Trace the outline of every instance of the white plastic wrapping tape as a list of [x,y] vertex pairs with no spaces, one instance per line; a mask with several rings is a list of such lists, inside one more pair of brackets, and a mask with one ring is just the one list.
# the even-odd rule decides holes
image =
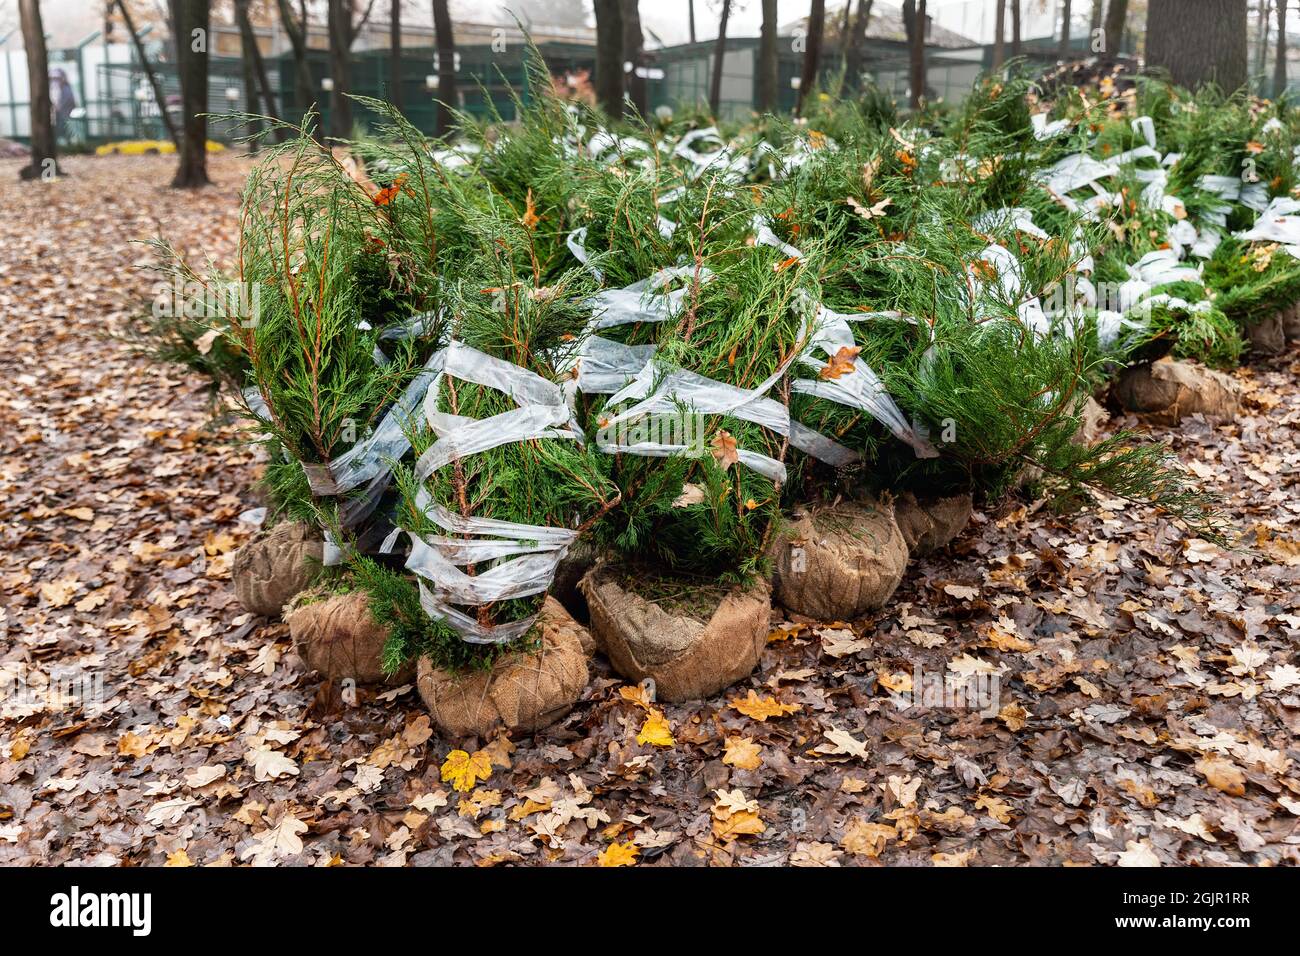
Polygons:
[[[441,529],[459,537],[440,535],[425,537],[409,532],[413,545],[405,567],[418,576],[421,606],[428,616],[443,621],[469,643],[500,643],[522,636],[532,625],[535,615],[501,625],[484,625],[453,605],[484,604],[543,593],[549,588],[558,565],[577,535],[569,529],[521,524],[456,514],[434,502],[423,488],[415,504]],[[584,441],[560,386],[531,371],[453,340],[430,361],[437,371],[424,396],[424,416],[437,439],[416,462],[415,473],[421,481],[457,459],[509,443],[544,438]],[[519,407],[485,419],[474,419],[437,410],[443,375],[505,392]],[[462,567],[495,561],[491,567],[471,575]]]
[[[926,437],[918,432],[902,413],[877,374],[864,362],[855,356],[850,371],[831,379],[795,379],[791,385],[793,391],[814,396],[865,411],[888,428],[894,435],[911,447],[919,458],[935,458],[939,453]],[[892,320],[915,321],[896,312],[842,314],[820,306],[814,322],[811,345],[800,357],[799,362],[820,371],[827,365],[813,354],[817,348],[829,357],[834,357],[844,348],[856,349],[856,345],[850,323],[877,320]]]
[[1300,216],[1295,215],[1300,209],[1300,201],[1287,197],[1275,197],[1260,214],[1252,228],[1236,234],[1238,238],[1253,241],[1275,242],[1290,246],[1300,244]]

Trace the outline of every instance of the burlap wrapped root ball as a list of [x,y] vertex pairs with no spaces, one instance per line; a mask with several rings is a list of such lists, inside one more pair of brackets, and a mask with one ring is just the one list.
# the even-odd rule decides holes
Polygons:
[[1220,423],[1234,420],[1240,412],[1240,385],[1227,375],[1192,363],[1163,359],[1154,363],[1137,365],[1124,370],[1114,386],[1115,395],[1125,408],[1143,415],[1158,425],[1174,425],[1190,415],[1201,413],[1209,422]]
[[578,700],[589,679],[584,646],[591,639],[558,602],[548,596],[539,614],[537,631],[541,646],[534,651],[511,654],[497,661],[490,670],[458,673],[435,668],[427,658],[420,659],[416,675],[419,692],[436,726],[449,737],[488,736],[496,727],[526,732],[539,730],[564,717]]
[[236,552],[232,564],[232,579],[238,601],[248,612],[278,618],[284,607],[298,594],[310,587],[320,569],[323,556],[323,541],[319,531],[303,523],[285,522],[259,533]]
[[334,681],[353,680],[358,684],[403,683],[411,679],[412,668],[408,666],[390,677],[384,674],[381,665],[388,630],[374,621],[365,591],[354,591],[331,596],[308,592],[287,609],[286,618],[295,648],[309,669],[318,672],[323,679]]
[[1100,439],[1110,416],[1109,412],[1091,396],[1086,399],[1080,414],[1080,427],[1071,440],[1076,444],[1083,445],[1092,445]]
[[971,494],[917,498],[911,491],[903,493],[895,502],[895,519],[911,556],[918,557],[927,555],[944,547],[963,531],[969,522],[974,507]]
[[892,502],[862,501],[813,508],[799,513],[777,534],[772,551],[776,599],[791,612],[819,621],[848,621],[884,606],[902,579],[909,554],[907,544],[895,518]]
[[1282,311],[1252,324],[1246,325],[1244,330],[1252,353],[1262,356],[1274,356],[1283,353],[1286,348],[1285,317]]
[[1300,303],[1296,303],[1281,311],[1284,337],[1291,342],[1300,341]]
[[706,698],[747,677],[756,666],[769,633],[771,603],[769,587],[761,579],[748,588],[694,589],[690,602],[662,601],[656,595],[638,593],[635,579],[620,574],[616,568],[606,565],[595,568],[579,583],[591,611],[591,633],[617,673],[631,681],[654,680],[657,699],[672,703]]
[[[1088,396],[1078,414],[1080,422],[1078,429],[1071,438],[1073,444],[1087,446],[1091,446],[1101,439],[1106,425],[1110,417],[1109,411],[1092,397]],[[1016,476],[1015,483],[1018,487],[1029,487],[1043,478],[1043,470],[1035,465],[1024,465]],[[900,514],[899,521],[902,526],[902,518]],[[920,554],[914,550],[912,554]]]

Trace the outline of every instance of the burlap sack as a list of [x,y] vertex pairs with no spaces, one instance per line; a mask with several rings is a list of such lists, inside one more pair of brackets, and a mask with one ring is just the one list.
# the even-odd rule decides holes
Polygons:
[[1284,336],[1289,341],[1300,341],[1300,303],[1297,303],[1282,311],[1282,316]]
[[411,680],[412,670],[409,666],[391,677],[384,676],[381,666],[383,648],[388,636],[387,630],[374,622],[365,592],[356,591],[320,599],[312,592],[305,593],[286,610],[286,619],[295,648],[309,669],[317,671],[325,680],[352,680],[359,684],[387,683],[398,684]]
[[1228,375],[1187,362],[1162,360],[1151,364],[1142,364],[1125,369],[1114,386],[1114,394],[1125,408],[1144,415],[1157,424],[1173,425],[1190,415],[1201,412],[1208,421],[1219,423],[1235,420],[1240,408],[1240,386]]
[[734,587],[720,596],[708,611],[665,606],[631,590],[631,583],[609,567],[597,567],[580,582],[591,612],[591,629],[596,642],[607,655],[616,672],[631,681],[654,680],[658,700],[677,702],[706,698],[748,676],[756,667],[769,630],[771,603],[767,583],[760,581],[748,588]]
[[1081,422],[1079,429],[1072,438],[1073,442],[1082,445],[1093,445],[1101,436],[1104,428],[1110,417],[1109,412],[1093,398],[1089,397],[1086,401],[1080,414]]
[[893,503],[851,502],[804,511],[778,533],[771,553],[774,569],[775,598],[793,613],[822,621],[851,620],[884,605],[901,581],[908,557],[907,544],[894,517]]
[[434,668],[426,657],[418,661],[417,687],[435,725],[445,734],[452,737],[476,736],[485,737],[496,727],[527,732],[542,729],[565,716],[580,696],[589,679],[582,639],[585,630],[573,620],[559,603],[548,597],[539,616],[540,648],[534,652],[513,654],[498,661],[491,670],[456,673]]
[[1286,338],[1282,313],[1279,312],[1254,324],[1245,326],[1244,331],[1249,342],[1251,352],[1256,355],[1268,357],[1282,354],[1286,348]]
[[579,587],[579,581],[596,565],[597,553],[587,539],[579,539],[559,563],[549,593],[573,616],[576,621],[584,623],[589,620],[589,611],[586,600]]
[[942,497],[929,497],[920,501],[910,490],[895,500],[895,520],[912,557],[925,556],[945,546],[966,528],[971,516],[973,503],[971,494]]
[[292,598],[309,587],[320,569],[323,553],[323,542],[319,531],[305,524],[285,522],[258,534],[237,551],[233,559],[231,574],[237,598],[242,606],[250,612],[276,618]]

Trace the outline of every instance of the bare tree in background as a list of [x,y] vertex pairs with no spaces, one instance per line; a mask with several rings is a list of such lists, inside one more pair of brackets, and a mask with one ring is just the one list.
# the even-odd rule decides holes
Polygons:
[[[235,15],[241,36],[241,50],[244,63],[247,108],[250,113],[262,113],[273,120],[279,120],[279,115],[263,57],[254,32],[249,8],[252,0],[234,0]],[[286,137],[286,130],[277,126],[276,139],[282,142]],[[259,93],[262,106],[258,107]]]
[[1001,69],[1005,61],[1005,50],[1006,0],[996,0],[995,15],[995,31],[992,58],[992,68],[996,70]]
[[348,95],[351,89],[352,46],[373,11],[374,0],[369,0],[358,18],[356,7],[361,0],[328,0],[327,4],[330,66],[333,86],[330,97],[330,132],[337,137],[351,136],[353,123],[352,102]]
[[31,137],[31,162],[20,170],[20,179],[29,181],[44,179],[61,173],[57,163],[57,147],[53,125],[47,54],[43,27],[38,0],[19,0],[18,9],[28,69]]
[[648,110],[648,84],[644,72],[644,37],[639,12],[638,0],[622,0],[622,36],[623,62],[632,64],[632,69],[626,78],[629,98],[635,111],[643,117]]
[[709,98],[709,104],[712,115],[716,118],[720,110],[722,77],[726,50],[727,26],[731,8],[731,0],[722,0],[719,28],[715,46]]
[[[1062,17],[1059,47],[1059,55],[1061,59],[1068,59],[1070,55],[1070,26],[1072,15],[1072,0],[1062,0]],[[1018,8],[1018,0],[1012,1]]]
[[1022,41],[1021,0],[1010,0],[1011,4],[1010,8],[1012,29],[1011,54],[1013,58],[1020,56],[1022,49]]
[[[253,61],[253,52],[256,48],[256,42],[250,26],[246,31],[245,25],[248,21],[248,0],[234,0],[234,9],[235,17],[240,33],[242,78],[244,86],[244,111],[251,116],[259,116],[261,112],[261,97]],[[258,153],[260,136],[263,126],[260,118],[248,120],[246,131],[249,135],[247,147],[249,154]]]
[[1272,9],[1271,0],[1259,0],[1258,15],[1258,26],[1255,70],[1252,75],[1262,77],[1265,72],[1269,44],[1270,24],[1270,16]]
[[[1229,92],[1246,84],[1248,64],[1247,13],[1246,0],[1149,0],[1146,31],[1146,57],[1149,65],[1167,70],[1175,84],[1193,88],[1212,82]],[[1214,29],[1207,29],[1206,24],[1214,24]]]
[[281,24],[290,42],[294,64],[294,75],[295,107],[304,112],[316,102],[315,87],[308,62],[307,34],[309,27],[305,0],[300,0],[300,12],[296,16],[289,0],[277,0]]
[[778,12],[777,7],[777,0],[762,0],[762,19],[758,59],[758,70],[756,78],[757,108],[760,113],[770,113],[776,110],[779,76],[779,63],[777,49]]
[[115,0],[143,70],[151,87],[161,120],[174,146],[180,149],[180,138],[167,107],[161,84],[154,69],[148,58],[143,44],[135,27],[133,19],[124,0]]
[[808,21],[807,43],[804,54],[801,73],[801,80],[796,105],[795,116],[802,115],[807,98],[817,86],[825,24],[825,0],[812,0]]
[[210,6],[208,0],[171,0],[172,31],[177,51],[177,71],[180,82],[183,117],[183,130],[179,165],[172,183],[172,188],[195,188],[209,184],[206,168],[209,44],[210,40]]
[[695,15],[695,7],[694,0],[688,0],[688,12],[689,34],[689,39],[691,43],[697,42]]
[[846,78],[850,86],[855,89],[861,86],[861,78],[864,66],[864,56],[866,47],[867,33],[873,0],[858,0],[857,10],[852,27],[852,33],[846,56]]
[[925,96],[926,74],[925,44],[926,0],[905,0],[902,11],[909,48],[909,81],[910,91],[909,104],[914,109],[919,109]]
[[452,128],[452,109],[458,107],[458,96],[456,66],[456,48],[451,17],[447,0],[433,0],[433,15],[438,67],[438,101],[436,117],[436,131],[438,136],[445,136]]
[[389,100],[397,109],[401,110],[403,105],[402,98],[402,69],[401,0],[391,0],[390,27],[390,57]]
[[1111,57],[1118,57],[1121,52],[1127,17],[1128,0],[1109,0],[1107,8],[1104,26],[1105,54]]
[[1273,82],[1273,94],[1275,98],[1283,95],[1286,91],[1288,83],[1286,58],[1287,54],[1286,22],[1288,6],[1287,0],[1277,0],[1277,16],[1278,32],[1276,52],[1276,59]]
[[623,109],[624,77],[622,54],[623,34],[621,0],[593,0],[596,25],[596,58],[594,83],[597,100],[611,119],[620,116]]

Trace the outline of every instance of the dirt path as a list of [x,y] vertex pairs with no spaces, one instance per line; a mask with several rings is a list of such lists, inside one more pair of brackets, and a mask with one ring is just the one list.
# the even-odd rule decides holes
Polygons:
[[[202,381],[143,363],[111,336],[148,295],[152,280],[131,270],[145,252],[130,242],[162,230],[189,252],[226,258],[236,243],[236,191],[247,161],[229,153],[213,160],[218,187],[185,196],[166,189],[174,161],[166,157],[69,159],[70,178],[52,185],[19,185],[16,162],[0,164],[0,317],[9,336],[0,363],[0,755],[0,862],[230,864],[596,862],[611,843],[635,844],[638,863],[980,864],[1296,862],[1299,855],[1300,607],[1300,397],[1297,354],[1243,374],[1247,415],[1230,428],[1192,422],[1170,436],[1182,461],[1223,494],[1251,552],[1221,552],[1122,502],[1068,521],[1014,503],[983,514],[948,552],[914,565],[888,612],[855,628],[780,629],[750,682],[702,705],[664,707],[676,741],[668,748],[636,743],[642,717],[602,663],[576,711],[549,732],[512,741],[447,741],[433,735],[410,687],[333,712],[295,662],[284,627],[242,614],[229,591],[229,557],[251,529],[237,517],[253,504],[254,453],[233,443],[234,429],[212,427]],[[991,715],[951,708],[900,709],[884,688],[920,687],[946,672],[985,674]],[[455,794],[438,769],[455,746],[488,748],[494,771],[470,794]],[[752,689],[799,709],[760,723],[727,706]],[[748,835],[726,839],[726,819],[753,814]]]

